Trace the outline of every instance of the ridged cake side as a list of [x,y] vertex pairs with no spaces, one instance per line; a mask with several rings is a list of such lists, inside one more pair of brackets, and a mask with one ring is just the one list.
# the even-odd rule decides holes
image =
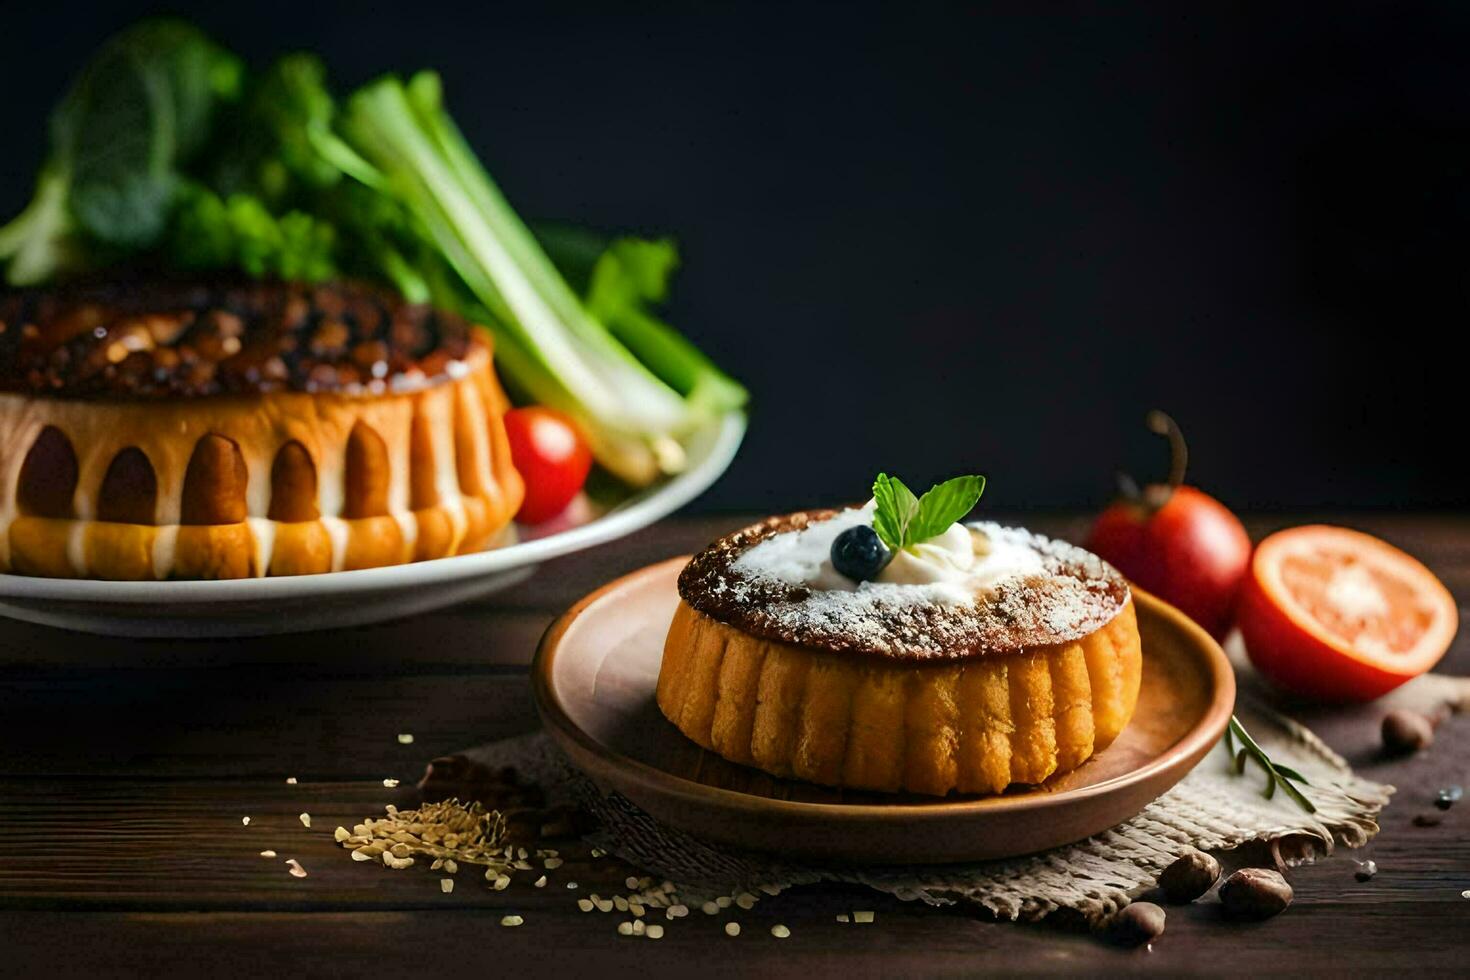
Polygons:
[[950,793],[997,793],[1014,783],[1033,784],[1075,768],[1113,741],[1126,725],[1136,705],[1141,677],[1141,647],[1131,597],[1111,622],[1074,642],[1031,648],[1001,657],[972,658],[940,664],[901,665],[758,638],[707,616],[681,600],[669,631],[657,686],[657,701],[664,714],[691,740],[733,762],[754,766],[770,773],[835,787],[939,795]]

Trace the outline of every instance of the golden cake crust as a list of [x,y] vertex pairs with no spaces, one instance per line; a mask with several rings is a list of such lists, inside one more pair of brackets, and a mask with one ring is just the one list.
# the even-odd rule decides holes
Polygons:
[[[398,564],[479,550],[505,539],[525,488],[512,464],[502,419],[509,404],[495,376],[489,343],[467,332],[445,343],[401,325],[423,322],[424,312],[385,306],[383,320],[357,326],[401,333],[371,384],[346,383],[350,355],[320,351],[307,372],[253,387],[162,392],[146,386],[144,376],[165,387],[248,375],[248,363],[217,357],[206,374],[108,374],[94,356],[133,331],[175,327],[137,327],[133,308],[91,328],[91,341],[61,339],[72,308],[36,303],[34,310],[50,311],[49,328],[9,365],[31,364],[33,371],[7,374],[9,392],[0,392],[0,570],[39,576],[119,579],[230,578],[318,573]],[[343,310],[387,301],[344,287],[333,294],[316,291],[314,303]],[[244,331],[245,346],[281,341],[269,312],[256,333]],[[35,393],[50,376],[37,365],[50,365],[70,379],[50,394]],[[322,365],[332,365],[337,383],[314,389],[309,378],[326,379]],[[170,370],[189,358],[163,358]]]
[[976,525],[988,534],[1005,536],[1036,551],[1043,561],[1044,574],[1006,581],[971,606],[926,604],[896,605],[858,593],[822,593],[741,572],[736,563],[745,552],[774,535],[793,532],[836,516],[840,511],[821,508],[772,517],[725,536],[694,557],[678,578],[680,598],[706,616],[763,639],[820,649],[911,662],[931,662],[1011,654],[1028,648],[1077,640],[1113,620],[1130,598],[1126,580],[1114,569],[1083,549],[1021,530],[989,524]]
[[1132,716],[1138,696],[1143,660],[1131,597],[1107,625],[1074,641],[1025,649],[1007,655],[915,664],[827,651],[755,637],[679,602],[667,639],[657,686],[657,700],[663,714],[688,738],[725,758],[775,775],[836,787],[933,795],[999,793],[1012,784],[1035,784],[1077,767],[1116,738]]

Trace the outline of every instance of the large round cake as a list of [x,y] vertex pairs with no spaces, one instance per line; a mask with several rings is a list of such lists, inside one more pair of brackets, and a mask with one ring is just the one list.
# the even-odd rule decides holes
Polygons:
[[119,579],[228,578],[316,573],[405,563],[481,549],[503,539],[525,489],[511,462],[502,417],[509,404],[494,375],[489,343],[463,321],[364,285],[163,282],[89,285],[0,295],[0,571],[43,576]]
[[954,525],[934,542],[905,550],[890,581],[851,581],[823,557],[842,532],[871,522],[871,505],[843,511],[810,511],[769,519],[721,539],[692,560],[678,579],[680,600],[666,642],[656,694],[661,710],[688,738],[734,762],[828,786],[929,794],[1001,792],[1013,784],[1034,784],[1078,766],[1116,739],[1133,713],[1140,685],[1141,649],[1129,585],[1114,569],[1080,548],[995,524]]

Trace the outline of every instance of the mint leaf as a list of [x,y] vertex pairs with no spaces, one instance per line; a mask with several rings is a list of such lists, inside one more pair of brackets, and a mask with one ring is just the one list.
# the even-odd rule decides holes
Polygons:
[[908,528],[908,544],[917,544],[941,534],[971,511],[984,491],[985,479],[980,476],[961,476],[933,487],[919,499],[917,511]]
[[911,523],[919,510],[919,501],[912,492],[900,479],[880,473],[875,480],[872,490],[875,503],[873,529],[890,551],[896,552],[908,543]]

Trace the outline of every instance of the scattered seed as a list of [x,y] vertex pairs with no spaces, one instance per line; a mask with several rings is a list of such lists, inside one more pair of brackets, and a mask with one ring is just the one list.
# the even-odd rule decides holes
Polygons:
[[452,893],[455,882],[453,878],[441,878],[440,881],[441,892],[447,894]]
[[876,914],[873,911],[865,910],[863,911],[853,911],[852,918],[854,923],[873,923]]
[[523,924],[524,920],[522,916],[518,915],[506,915],[501,920],[500,924],[505,927],[517,927]]
[[351,859],[358,862],[364,862],[374,860],[374,855],[368,852],[368,848],[361,848],[351,852]]
[[399,744],[406,745],[414,744],[414,735],[410,733],[399,733],[397,736],[397,740]]
[[304,812],[299,815],[299,819],[303,826],[309,829],[311,826],[311,818],[309,813]]
[[534,882],[534,887],[539,888],[545,887],[547,880],[546,876],[542,875]]
[[242,819],[242,825],[247,826],[251,823],[251,816],[244,816]]
[[677,904],[669,907],[667,913],[669,918],[680,918],[688,916],[689,912],[687,905],[681,904]]
[[412,866],[415,862],[413,857],[396,857],[390,852],[384,852],[382,856],[383,863],[388,867],[395,870],[402,870]]
[[492,882],[492,887],[497,891],[502,891],[509,887],[511,880],[510,876],[500,875]]
[[657,924],[652,924],[647,926],[645,933],[647,938],[655,940],[663,938],[664,932],[664,927]]
[[521,860],[525,860],[529,857],[529,853],[526,848],[522,847],[517,849],[516,853],[516,857]]
[[850,918],[848,914],[844,913],[840,913],[836,915],[836,921],[840,923],[846,923],[850,922]]
[[1378,869],[1376,862],[1370,859],[1360,863],[1355,873],[1356,880],[1360,882],[1366,882],[1373,878],[1376,874]]
[[741,931],[741,925],[737,922],[732,921],[725,924],[724,930],[727,936],[734,937],[739,936]]
[[1466,890],[1461,892],[1461,897],[1466,899],[1470,899],[1470,890]]
[[548,870],[553,870],[560,867],[565,862],[561,858],[553,856],[545,859],[543,863],[543,867]]
[[639,903],[630,901],[629,904],[629,911],[636,917],[641,917],[645,915],[647,910],[645,906]]
[[646,932],[646,924],[641,920],[634,920],[632,928],[634,936],[643,936]]
[[457,873],[458,869],[458,864],[454,859],[450,858],[444,860],[443,868],[447,873],[452,875]]
[[721,909],[728,908],[732,903],[732,899],[728,896],[720,896],[715,899],[717,907]]
[[400,780],[393,778],[386,778],[382,780],[382,785],[386,788],[395,788],[399,786]]
[[597,900],[595,904],[599,911],[604,913],[612,911],[615,906],[614,900]]
[[351,835],[345,827],[339,826],[334,830],[334,840],[340,843],[347,840]]
[[763,884],[759,886],[759,890],[770,896],[776,896],[780,894],[782,890],[782,886],[771,884]]
[[630,890],[637,890],[639,886],[638,878],[631,876],[626,878],[624,883],[626,888]]
[[273,850],[268,849],[260,852],[260,856],[266,858],[274,858],[277,856],[277,852]]
[[751,910],[758,900],[754,895],[748,892],[744,892],[734,898],[736,906],[744,910]]
[[614,896],[613,902],[618,911],[623,912],[629,911],[629,902],[622,896]]
[[296,777],[292,776],[285,779],[285,783],[289,785],[297,785],[298,781]]
[[566,888],[569,890],[575,890],[579,887],[577,882],[573,881],[566,882]]
[[719,906],[713,901],[705,901],[701,907],[701,910],[707,915],[716,915],[719,911]]
[[791,933],[788,927],[782,924],[777,924],[771,927],[771,935],[779,939],[784,939],[789,937]]
[[617,931],[621,936],[629,936],[633,935],[633,923],[630,921],[625,921],[618,924]]
[[295,858],[289,859],[285,862],[289,868],[289,872],[293,877],[304,878],[308,876],[306,871]]

